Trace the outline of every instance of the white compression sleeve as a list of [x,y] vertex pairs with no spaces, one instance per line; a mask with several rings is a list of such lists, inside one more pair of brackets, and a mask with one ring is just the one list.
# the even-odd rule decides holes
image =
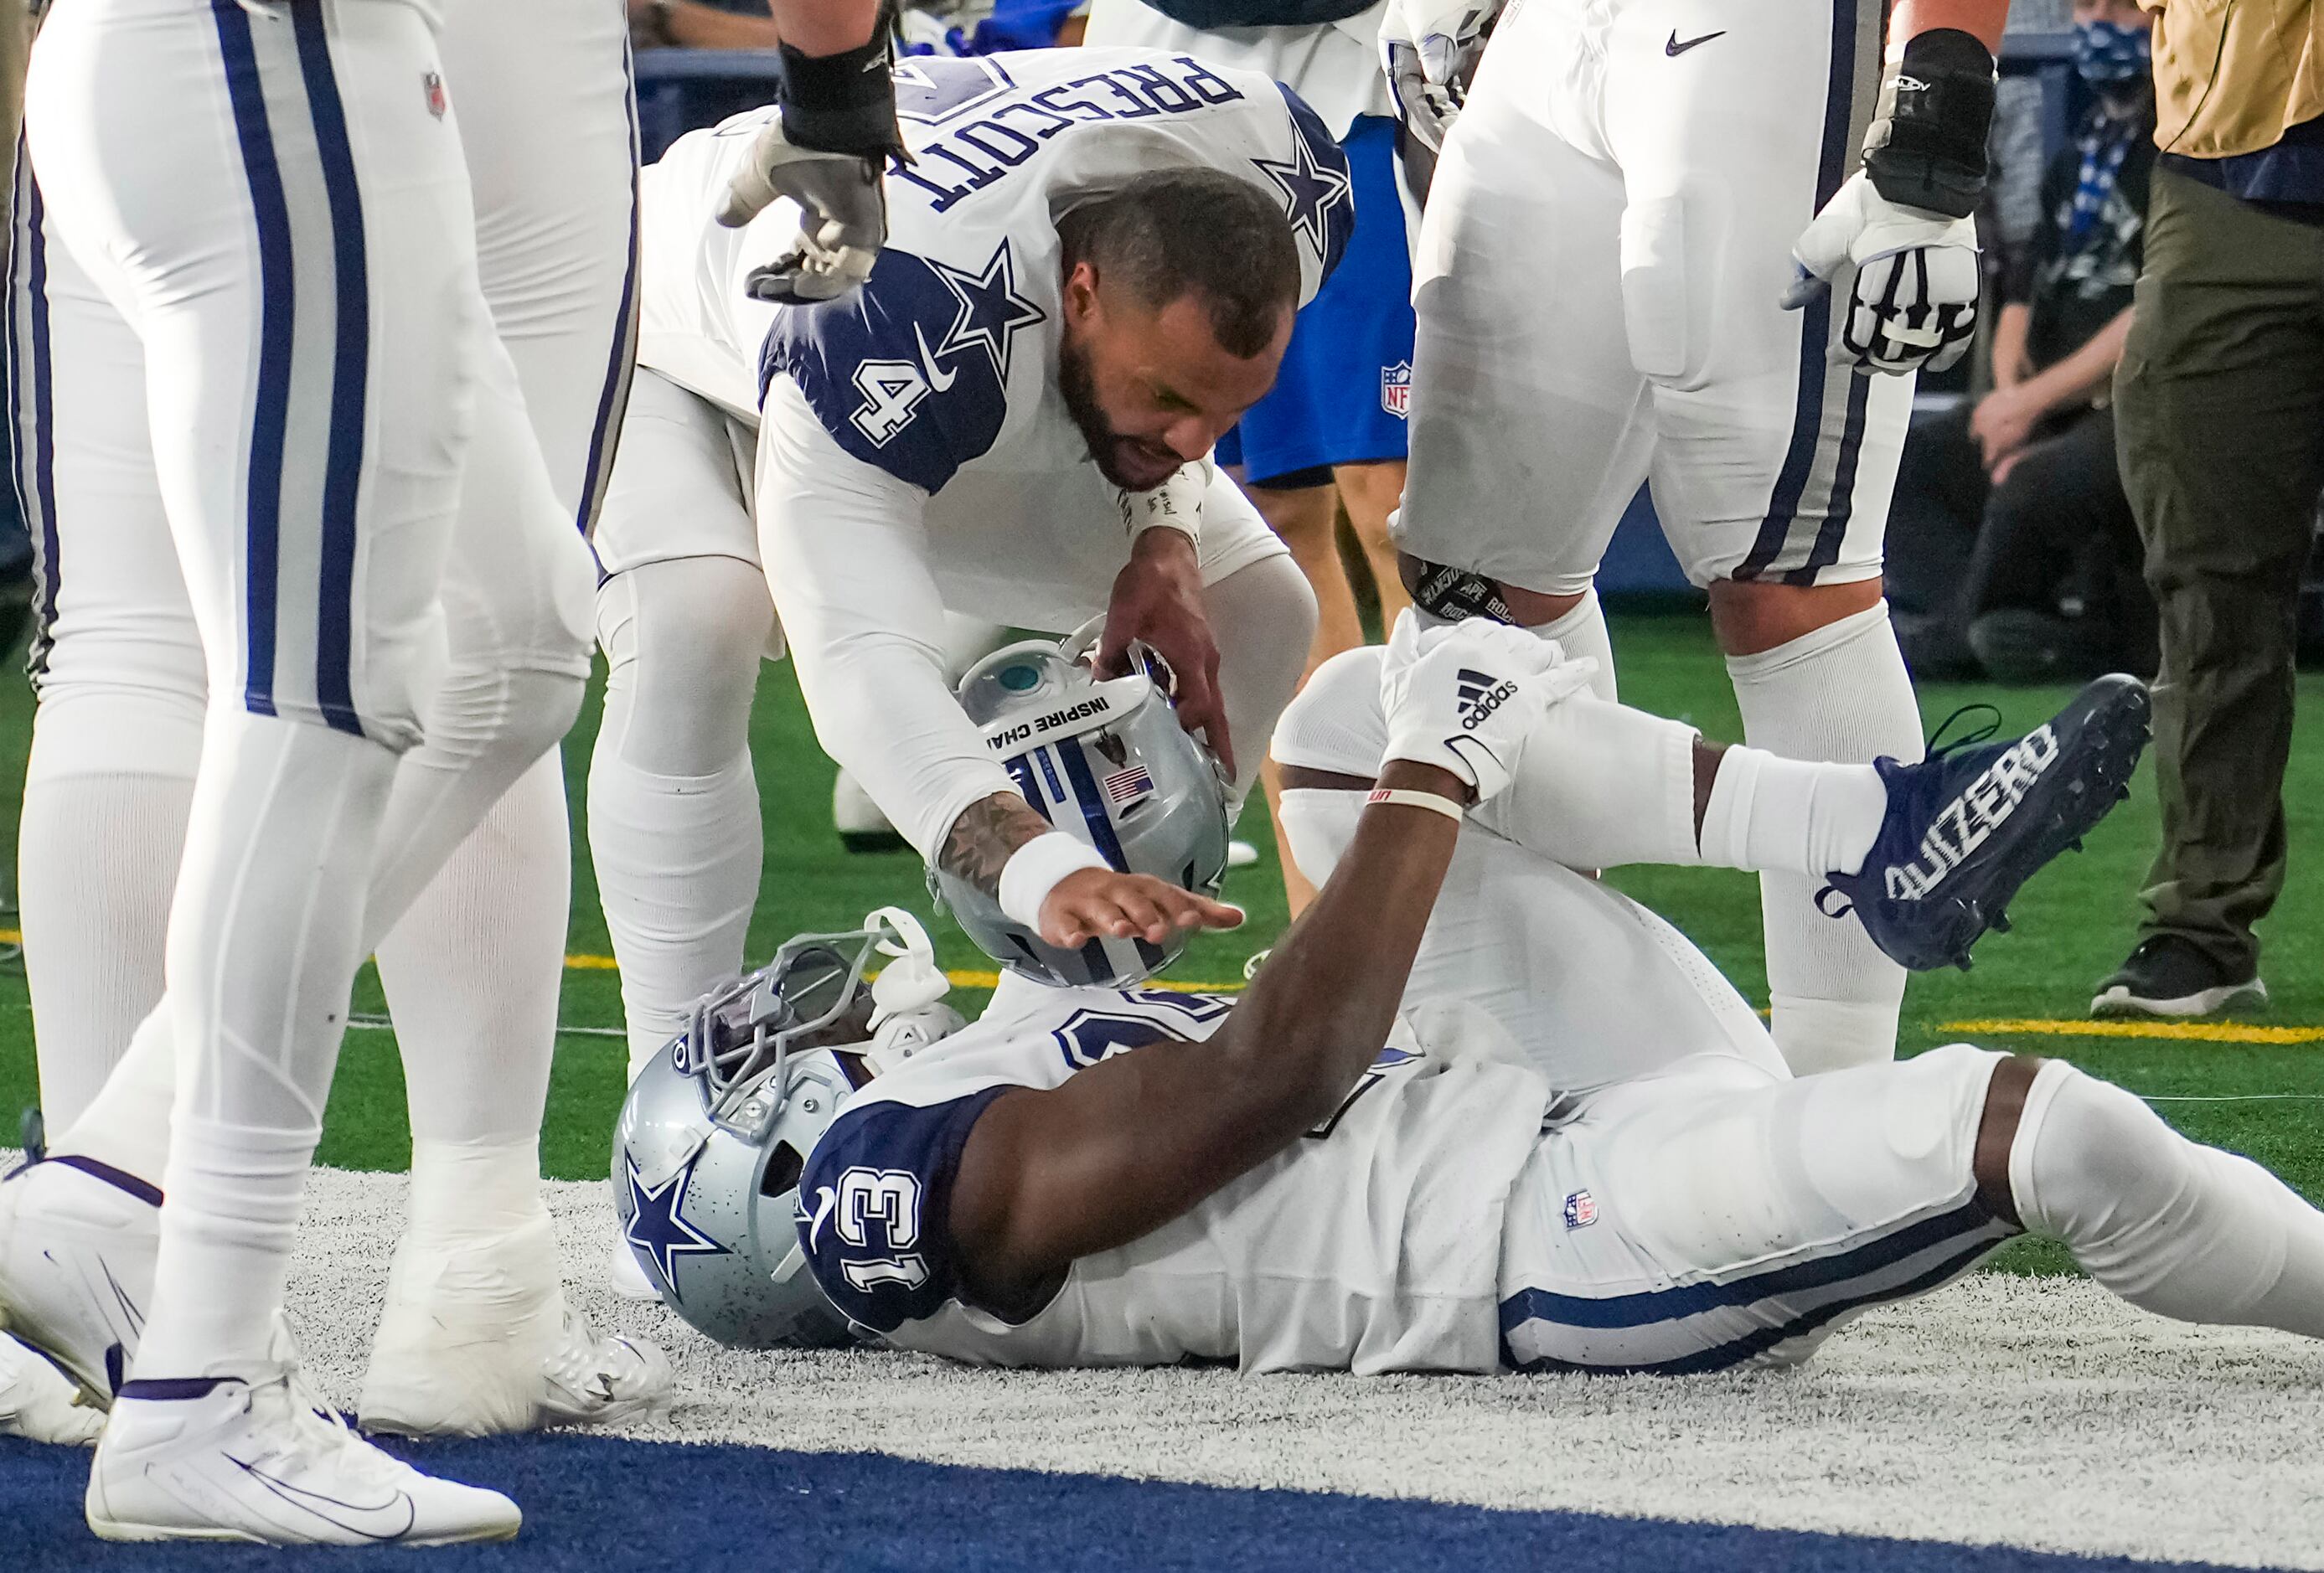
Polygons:
[[162,997],[164,939],[192,802],[203,713],[198,696],[89,687],[43,697],[37,713],[23,802],[18,852],[25,967],[34,1013],[42,1109],[52,1137],[67,1130],[97,1097],[142,1019]]
[[2029,1091],[2010,1158],[2009,1185],[2026,1228],[2064,1242],[2092,1279],[2136,1306],[2190,1322],[2265,1326],[2324,1339],[2324,1217],[2266,1170],[2245,1157],[2187,1141],[2135,1095],[2054,1060],[2043,1065]]
[[1598,664],[1590,690],[1599,698],[1611,704],[1619,701],[1610,637],[1595,585],[1584,592],[1582,600],[1564,615],[1547,623],[1531,626],[1529,631],[1556,641],[1569,657],[1593,658]]
[[589,777],[589,835],[600,895],[620,970],[632,1072],[681,1028],[691,1005],[719,980],[740,971],[762,864],[762,825],[748,737],[750,709],[774,620],[763,577],[752,565],[728,557],[651,563],[615,575],[599,591],[599,628],[609,664],[604,708]]
[[540,1128],[555,1043],[571,889],[570,846],[561,755],[552,748],[502,796],[376,950],[375,958],[404,1062],[410,1127],[416,1153],[422,1144],[534,1143]]
[[[1884,603],[1757,655],[1727,658],[1748,744],[1790,759],[1868,764],[1881,754],[1914,761],[1923,753],[1917,707]],[[1877,950],[1857,923],[1826,917],[1813,905],[1822,878],[1769,871],[1760,880],[1774,1034],[1794,1073],[1803,1074],[1893,1057],[1904,970]]]
[[927,494],[841,452],[787,378],[769,385],[758,448],[758,521],[761,560],[821,746],[878,804],[899,833],[928,860],[939,854],[943,838],[964,809],[987,797],[1016,791],[1006,771],[993,760],[945,681],[945,612],[927,563],[923,517]]

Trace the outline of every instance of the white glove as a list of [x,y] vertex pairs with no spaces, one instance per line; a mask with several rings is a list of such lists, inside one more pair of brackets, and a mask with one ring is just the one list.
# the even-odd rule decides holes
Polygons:
[[798,148],[787,141],[779,118],[770,118],[755,138],[745,161],[731,179],[716,218],[725,227],[742,227],[779,197],[791,198],[801,207],[801,227],[790,248],[771,263],[754,268],[745,281],[746,292],[754,299],[779,304],[803,304],[835,299],[854,290],[870,275],[888,231],[881,158]]
[[1508,786],[1523,746],[1551,704],[1587,687],[1597,666],[1593,658],[1567,657],[1556,643],[1520,629],[1480,618],[1424,629],[1409,609],[1400,616],[1388,645],[1381,674],[1383,708],[1389,740],[1384,759],[1409,760],[1446,768],[1471,786],[1480,804]]
[[1893,374],[1947,369],[1962,356],[1974,336],[1980,284],[1978,240],[1973,218],[1954,219],[1891,202],[1861,170],[1846,181],[1803,231],[1793,250],[1798,276],[1781,299],[1784,309],[1799,309],[1830,288],[1849,297],[1831,354],[1833,361]]
[[1465,78],[1482,43],[1485,28],[1501,10],[1501,0],[1390,0],[1382,16],[1379,36],[1383,69],[1396,101],[1397,115],[1409,132],[1433,152],[1439,152],[1462,102]]

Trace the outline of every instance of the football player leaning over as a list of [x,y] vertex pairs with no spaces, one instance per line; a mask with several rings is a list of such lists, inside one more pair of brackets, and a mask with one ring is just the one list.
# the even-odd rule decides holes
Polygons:
[[[1323,893],[1240,998],[1005,983],[982,1021],[906,1060],[868,1053],[859,977],[875,935],[807,936],[721,998],[632,1091],[616,1154],[628,1236],[681,1314],[730,1343],[831,1343],[863,1337],[972,1361],[1057,1367],[1233,1358],[1245,1369],[1701,1371],[1805,1357],[1851,1313],[1930,1292],[2022,1231],[2062,1240],[2094,1279],[2141,1307],[2190,1320],[2264,1325],[2324,1338],[2324,1218],[2254,1163],[2179,1137],[2134,1096],[2067,1066],[1952,1044],[1911,1060],[1793,1079],[1756,1016],[1701,954],[1649,912],[1571,869],[1651,860],[1781,869],[1828,878],[1876,944],[1909,966],[1959,960],[2028,876],[2095,824],[2120,796],[2146,736],[2146,694],[2130,678],[2103,679],[2027,737],[1870,766],[1788,761],[1594,698],[1589,666],[1521,631],[1474,621],[1418,633],[1408,616],[1386,651],[1352,651],[1322,668],[1276,731],[1291,847]],[[1169,726],[1139,729],[1130,748],[1199,842],[1216,834],[1217,804],[1169,789],[1215,777],[1195,744]],[[1054,704],[1057,656],[1028,645],[988,658],[1029,667]],[[1956,835],[1973,803],[1984,833]]]

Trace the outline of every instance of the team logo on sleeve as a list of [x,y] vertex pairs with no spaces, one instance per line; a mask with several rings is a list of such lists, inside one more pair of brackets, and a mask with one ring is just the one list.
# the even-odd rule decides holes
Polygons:
[[1338,266],[1356,221],[1352,178],[1345,153],[1313,111],[1296,93],[1277,83],[1288,108],[1293,136],[1290,160],[1254,159],[1253,163],[1277,189],[1293,228],[1308,243],[1327,278]]
[[1034,301],[1018,293],[1011,251],[1005,238],[980,271],[973,273],[931,259],[931,265],[959,304],[955,317],[935,353],[936,361],[974,346],[984,351],[1005,387],[1008,376],[1014,338],[1019,331],[1046,321],[1046,315]]
[[1400,419],[1408,419],[1412,378],[1412,369],[1409,361],[1402,361],[1383,368],[1381,377],[1381,408]]

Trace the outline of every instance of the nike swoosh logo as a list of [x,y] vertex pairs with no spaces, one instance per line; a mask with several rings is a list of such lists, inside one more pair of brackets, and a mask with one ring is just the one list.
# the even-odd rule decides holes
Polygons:
[[835,1210],[835,1188],[819,1186],[816,1209],[809,1226],[807,1239],[809,1249],[814,1248],[817,1243],[821,1230]]
[[940,393],[948,390],[956,380],[957,373],[940,369],[926,341],[924,331],[917,322],[914,328],[926,377],[932,391]]
[[1725,35],[1725,30],[1720,30],[1682,41],[1674,29],[1665,45],[1665,56],[1676,57],[1699,45]]
[[408,1494],[398,1489],[384,1501],[372,1504],[344,1502],[299,1486],[240,1460],[235,1460],[247,1475],[289,1504],[309,1511],[333,1523],[373,1541],[392,1541],[409,1534],[416,1523],[416,1504]]

